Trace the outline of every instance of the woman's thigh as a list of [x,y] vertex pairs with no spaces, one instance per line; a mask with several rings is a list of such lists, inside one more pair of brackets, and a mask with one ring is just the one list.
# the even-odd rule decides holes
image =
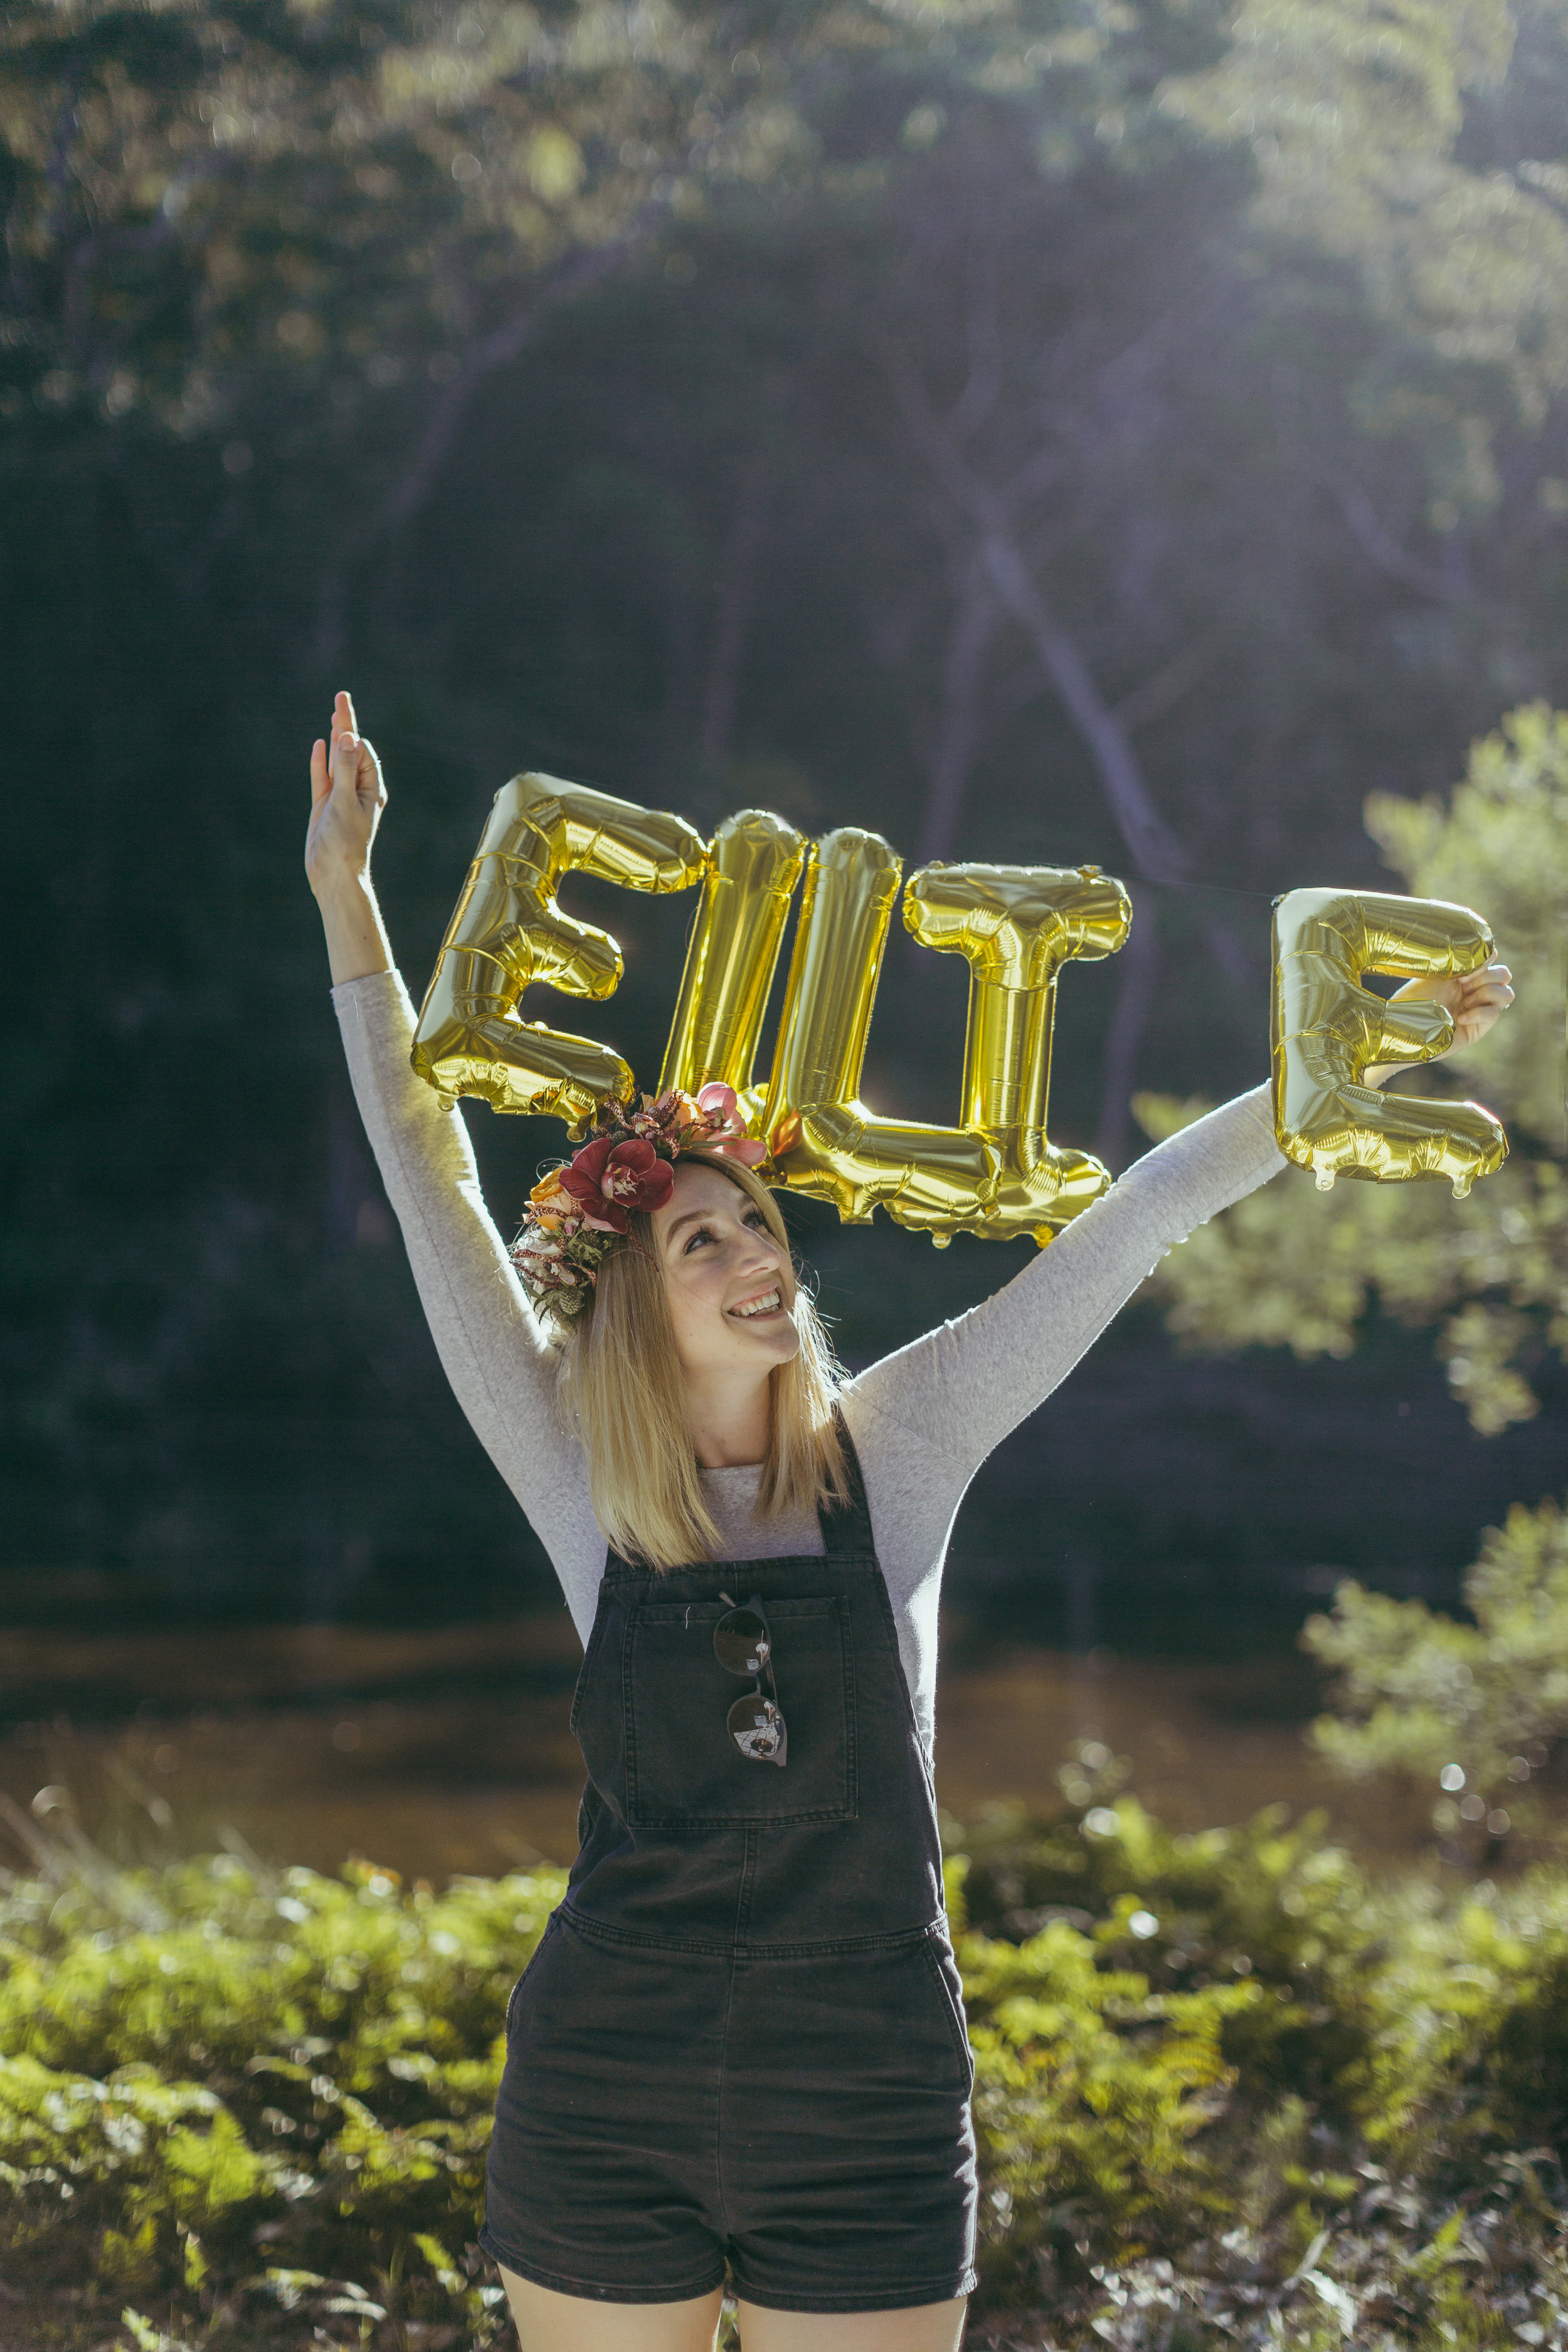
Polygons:
[[[657,2305],[614,2304],[563,2294],[522,2278],[500,2266],[521,2352],[713,2352],[722,2298],[721,2288],[695,2300]],[[910,2352],[925,2352],[926,2338],[915,2338]],[[930,2346],[946,2350],[947,2339],[931,2338]],[[882,2339],[868,2338],[868,2352],[879,2348]]]
[[740,2302],[738,2311],[742,2352],[959,2352],[963,2333],[967,2297],[914,2308],[843,2315],[800,2314],[769,2309]]

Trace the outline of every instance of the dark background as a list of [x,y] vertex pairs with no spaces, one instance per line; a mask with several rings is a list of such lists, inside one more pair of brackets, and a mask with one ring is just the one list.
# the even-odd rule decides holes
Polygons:
[[[465,1621],[551,1601],[548,1564],[447,1393],[347,1089],[301,856],[309,744],[347,684],[391,784],[375,873],[402,968],[418,997],[494,789],[535,766],[710,824],[742,805],[883,831],[905,857],[1104,865],[1134,887],[1138,951],[1062,980],[1051,1130],[1121,1165],[1146,1144],[1127,1109],[1135,1088],[1219,1098],[1267,1075],[1268,899],[1298,883],[1391,884],[1359,817],[1367,791],[1442,792],[1477,735],[1521,699],[1566,698],[1568,10],[1436,11],[1377,61],[1302,13],[1301,48],[1249,63],[1234,9],[1136,5],[1119,31],[1023,2],[989,18],[683,9],[687,48],[595,75],[571,65],[572,7],[541,12],[558,49],[510,67],[483,9],[89,9],[65,42],[42,8],[16,14],[0,364],[0,660],[8,834],[0,1617],[15,1624]],[[961,1612],[1056,1643],[1191,1654],[1280,1647],[1339,1569],[1449,1603],[1484,1524],[1561,1485],[1568,1384],[1548,1367],[1540,1417],[1493,1440],[1473,1435],[1423,1336],[1373,1316],[1349,1363],[1182,1358],[1140,1303],[979,1479],[956,1528],[948,1596]],[[846,1363],[858,1367],[983,1296],[1026,1261],[1024,1250],[837,1226],[825,1209],[789,1204]],[[963,1054],[963,972],[895,937],[882,978],[865,1092],[877,1108],[951,1119]],[[620,995],[563,1013],[656,1076],[691,908],[574,883],[567,900],[624,944]],[[560,1129],[467,1108],[493,1210],[507,1230]],[[395,114],[376,75],[400,58],[455,58],[470,79]],[[1021,617],[986,564],[1010,547],[1035,600]],[[795,131],[748,149],[763,101]],[[1310,149],[1302,91],[1333,116]]]

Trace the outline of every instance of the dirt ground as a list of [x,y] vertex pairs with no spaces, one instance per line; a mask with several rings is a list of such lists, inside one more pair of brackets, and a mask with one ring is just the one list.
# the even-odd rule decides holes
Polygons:
[[[414,1632],[317,1627],[88,1636],[24,1630],[0,1639],[0,1862],[22,1867],[32,1825],[79,1829],[121,1859],[226,1847],[331,1871],[353,1853],[438,1885],[456,1873],[494,1874],[540,1860],[572,1862],[583,1765],[567,1723],[580,1647],[563,1612],[503,1623]],[[1306,1749],[1301,1727],[1314,1699],[1310,1678],[1289,1660],[1198,1666],[981,1644],[958,1619],[947,1622],[938,1701],[937,1791],[944,1813],[965,1822],[994,1800],[1052,1798],[1058,1770],[1076,1742],[1095,1739],[1131,1762],[1131,1787],[1172,1825],[1194,1829],[1238,1821],[1269,1801],[1330,1809],[1336,1831],[1378,1859],[1397,1860],[1421,1833],[1418,1820],[1331,1783]]]

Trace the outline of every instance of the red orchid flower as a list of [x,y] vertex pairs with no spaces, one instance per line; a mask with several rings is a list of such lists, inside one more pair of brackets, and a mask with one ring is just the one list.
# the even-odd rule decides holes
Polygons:
[[561,1173],[559,1182],[581,1206],[585,1223],[592,1228],[624,1234],[628,1229],[628,1211],[654,1211],[668,1200],[673,1185],[673,1168],[645,1140],[637,1137],[619,1143],[605,1137],[584,1147]]

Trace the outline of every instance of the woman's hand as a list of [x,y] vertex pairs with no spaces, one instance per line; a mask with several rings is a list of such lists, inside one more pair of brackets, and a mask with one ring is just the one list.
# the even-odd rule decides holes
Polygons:
[[[1417,997],[1440,1003],[1451,1013],[1454,1023],[1454,1036],[1447,1053],[1473,1045],[1487,1034],[1515,998],[1509,968],[1495,959],[1482,969],[1466,976],[1421,978],[1411,981],[1395,992],[1392,1003]],[[1394,1065],[1366,1070],[1362,1083],[1375,1087],[1414,1065]]]
[[374,750],[359,733],[351,697],[341,690],[335,698],[329,740],[316,740],[310,754],[311,810],[307,831],[305,862],[308,881],[319,901],[342,887],[368,883],[371,847],[387,796]]
[[360,734],[350,695],[340,691],[334,701],[329,740],[317,739],[310,754],[311,806],[305,847],[305,873],[322,916],[334,985],[394,968],[391,951],[371,883],[369,857],[387,794],[374,751]]

